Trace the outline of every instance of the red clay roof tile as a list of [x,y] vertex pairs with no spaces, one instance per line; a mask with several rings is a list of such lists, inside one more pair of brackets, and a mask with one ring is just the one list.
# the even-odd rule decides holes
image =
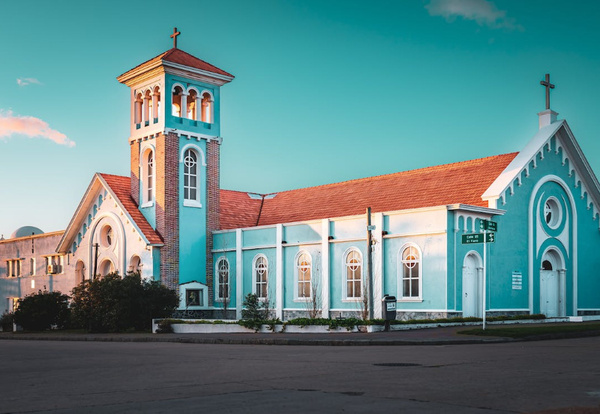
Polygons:
[[481,196],[518,153],[511,153],[496,156],[396,173],[319,186],[281,192],[276,194],[274,198],[266,198],[261,208],[261,199],[253,200],[245,193],[226,190],[221,190],[221,228],[226,229],[302,221],[307,220],[363,214],[367,207],[371,207],[373,212],[381,212],[461,203],[486,207],[487,203],[482,200]]
[[184,51],[176,48],[173,48],[162,53],[157,56],[142,63],[121,75],[119,77],[138,68],[148,65],[149,66],[158,61],[167,61],[206,71],[234,78],[233,75],[227,72]]
[[144,235],[150,244],[163,244],[163,241],[159,234],[153,229],[139,209],[137,204],[132,198],[130,194],[130,177],[120,176],[100,173],[100,175],[108,185],[130,216],[140,230]]

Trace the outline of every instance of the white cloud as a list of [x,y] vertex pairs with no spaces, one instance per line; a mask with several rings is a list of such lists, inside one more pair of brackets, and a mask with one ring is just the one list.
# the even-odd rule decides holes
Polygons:
[[71,141],[66,135],[58,131],[51,129],[45,121],[31,116],[21,116],[15,115],[10,110],[5,112],[0,110],[0,138],[7,138],[14,135],[19,136],[26,136],[30,138],[37,137],[48,139],[60,145],[71,147],[75,147],[75,142]]
[[490,1],[486,0],[430,0],[426,7],[430,15],[435,16],[443,16],[447,21],[452,22],[457,17],[461,17],[467,20],[473,20],[481,26],[485,25],[494,28],[503,28],[511,30],[523,30],[523,27],[517,24],[514,19],[506,16],[506,11],[497,9],[495,5]]
[[32,84],[40,84],[41,86],[41,82],[38,79],[34,78],[18,78],[17,80],[17,84],[20,86],[26,86]]

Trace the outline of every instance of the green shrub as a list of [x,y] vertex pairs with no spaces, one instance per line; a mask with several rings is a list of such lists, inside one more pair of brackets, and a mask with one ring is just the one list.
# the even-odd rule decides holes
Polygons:
[[41,331],[49,329],[53,327],[60,329],[66,328],[70,320],[69,297],[59,292],[40,291],[36,294],[28,295],[19,302],[19,306],[14,313],[14,321],[26,330],[35,331]]
[[13,328],[14,314],[9,312],[4,312],[0,317],[0,328],[1,326],[3,332],[12,332]]
[[120,332],[134,330],[150,330],[152,318],[164,318],[170,316],[177,305],[179,300],[177,293],[156,281],[142,281],[139,273],[130,273],[121,278],[118,274],[114,273],[91,281],[85,281],[72,290],[73,300],[72,309],[74,322],[80,327],[93,332]]

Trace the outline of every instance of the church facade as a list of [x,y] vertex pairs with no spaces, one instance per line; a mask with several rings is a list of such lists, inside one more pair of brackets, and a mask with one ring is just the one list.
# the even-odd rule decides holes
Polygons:
[[[144,278],[155,279],[180,292],[180,308],[204,317],[240,317],[244,298],[250,292],[268,303],[275,316],[284,319],[312,314],[328,317],[363,315],[370,306],[374,317],[381,317],[383,296],[395,296],[398,318],[481,316],[484,311],[501,314],[545,314],[549,316],[570,316],[600,313],[600,218],[600,186],[566,121],[548,108],[539,114],[539,131],[520,152],[266,195],[220,189],[220,88],[233,80],[234,76],[175,47],[122,74],[117,80],[130,88],[131,120],[129,140],[131,159],[129,176],[95,174],[65,231],[45,234],[34,228],[21,228],[10,238],[0,241],[0,296],[4,301],[4,311],[11,311],[25,295],[44,289],[68,292],[78,283],[113,272],[139,271]],[[487,235],[487,243],[471,243],[485,221],[497,222],[497,231]]]

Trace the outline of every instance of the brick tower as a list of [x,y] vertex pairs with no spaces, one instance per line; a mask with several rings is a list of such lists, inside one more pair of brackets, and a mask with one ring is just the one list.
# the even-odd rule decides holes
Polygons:
[[144,216],[164,241],[154,262],[154,277],[170,288],[177,289],[180,284],[193,282],[212,287],[212,231],[219,229],[219,190],[220,130],[220,87],[234,79],[232,75],[177,48],[177,32],[176,28],[173,34],[174,47],[120,75],[118,81],[130,87],[131,113],[131,130],[129,140],[131,148],[131,196]]

